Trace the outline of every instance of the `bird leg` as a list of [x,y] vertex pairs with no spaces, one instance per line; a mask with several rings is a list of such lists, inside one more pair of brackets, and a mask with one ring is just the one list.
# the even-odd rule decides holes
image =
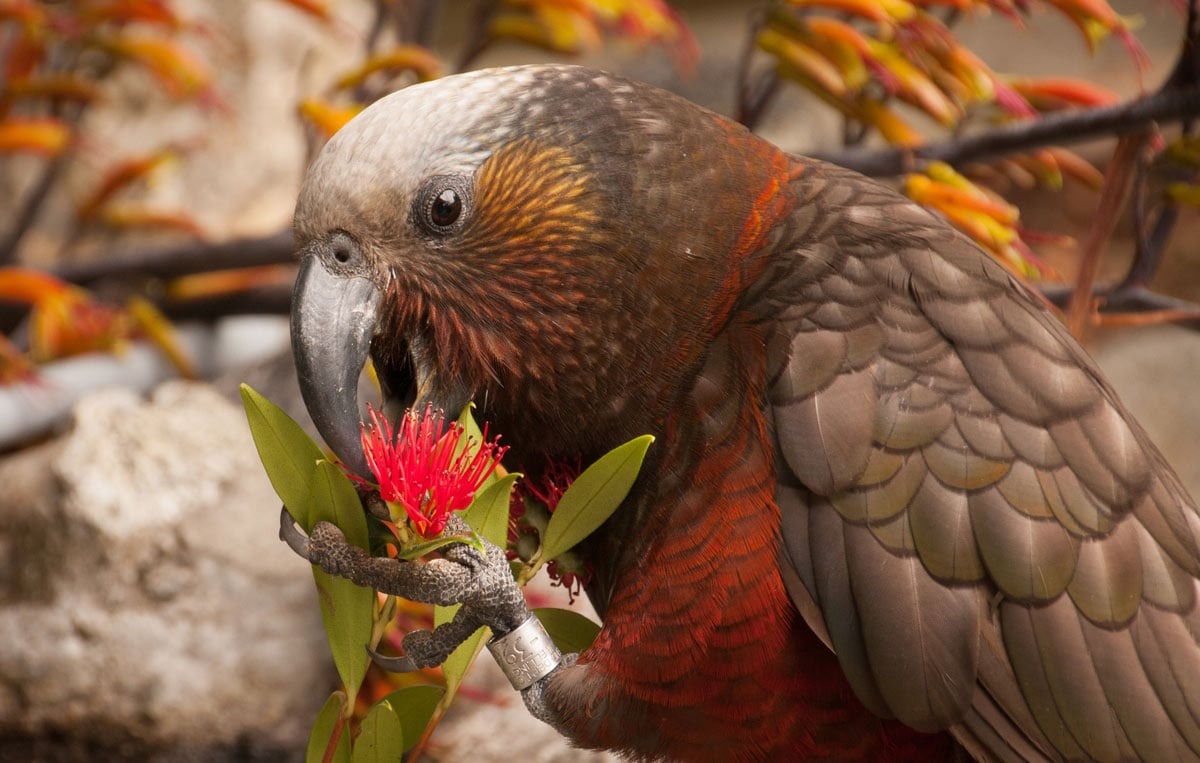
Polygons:
[[[399,658],[376,657],[382,668],[400,672],[437,666],[481,626],[489,626],[495,635],[487,645],[514,686],[525,694],[527,705],[534,698],[532,710],[539,718],[540,683],[562,664],[574,664],[573,654],[567,662],[527,607],[522,591],[514,579],[503,549],[483,539],[483,550],[467,543],[454,543],[442,548],[442,558],[421,562],[370,556],[366,551],[349,543],[337,527],[327,522],[318,522],[307,537],[296,525],[285,508],[281,514],[280,537],[299,555],[328,573],[372,589],[416,601],[444,606],[462,604],[451,620],[431,630],[412,631],[402,641],[405,657]],[[463,519],[452,515],[445,531],[456,534],[470,532]]]

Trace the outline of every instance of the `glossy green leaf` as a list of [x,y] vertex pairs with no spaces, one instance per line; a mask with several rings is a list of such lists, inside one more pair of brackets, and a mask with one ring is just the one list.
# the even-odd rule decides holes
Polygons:
[[[327,638],[336,668],[350,697],[355,697],[369,663],[369,656],[366,650],[371,637],[375,598],[375,592],[343,578],[328,575],[314,565],[313,574],[317,584],[319,601]],[[313,498],[313,521],[325,520],[333,523],[341,529],[350,543],[364,549],[368,548],[368,532],[364,513],[356,491],[338,467],[326,461],[320,461],[313,474],[310,492]]]
[[309,515],[312,503],[308,491],[309,479],[316,462],[325,457],[320,449],[295,421],[280,408],[247,385],[242,383],[240,391],[249,426],[261,460],[274,489],[299,525],[308,533],[315,522]]
[[314,521],[323,520],[333,523],[343,532],[350,544],[369,550],[369,535],[365,511],[353,484],[337,465],[326,460],[315,462],[310,492],[315,508]]
[[361,723],[359,733],[353,744],[352,763],[398,763],[405,749],[403,732],[401,723],[388,699],[386,698],[373,705]]
[[[465,450],[472,456],[482,446],[484,439],[482,431],[475,419],[472,412],[476,405],[472,402],[467,404],[461,412],[457,420],[458,425],[463,428],[463,435],[455,455]],[[481,489],[488,489],[500,479],[494,470],[482,483]]]
[[442,547],[453,544],[467,544],[477,547],[481,545],[473,535],[467,534],[451,535],[438,537],[428,541],[404,548],[398,552],[396,558],[409,561],[418,559]]
[[573,653],[580,653],[591,646],[600,630],[600,626],[588,618],[572,610],[547,607],[533,610],[557,646],[564,654]]
[[654,438],[649,435],[644,435],[619,446],[603,456],[585,470],[565,491],[549,521],[542,543],[541,559],[548,560],[571,548],[598,528],[616,509],[627,495],[637,476],[647,450]]
[[511,490],[515,482],[521,475],[517,473],[510,473],[479,492],[464,513],[464,518],[467,523],[478,535],[503,549],[507,542]]
[[460,413],[457,419],[457,423],[462,427],[465,436],[464,439],[471,440],[476,443],[476,447],[483,442],[483,438],[482,431],[475,419],[472,412],[475,406],[474,403],[468,403]]
[[439,702],[445,693],[443,687],[428,685],[415,685],[399,689],[387,695],[383,701],[388,702],[399,721],[405,742],[405,750],[410,749],[418,742],[434,713]]
[[[312,726],[307,746],[305,759],[306,763],[322,763],[330,740],[342,717],[346,706],[346,696],[341,690],[332,694],[319,712]],[[348,730],[342,725],[332,761],[336,763],[351,763],[351,747]]]
[[[491,629],[484,626],[478,629],[452,652],[442,665],[448,691],[454,692],[471,666],[476,652],[485,639],[491,638]],[[450,621],[461,605],[457,604],[449,606],[434,606],[434,618],[435,626]]]

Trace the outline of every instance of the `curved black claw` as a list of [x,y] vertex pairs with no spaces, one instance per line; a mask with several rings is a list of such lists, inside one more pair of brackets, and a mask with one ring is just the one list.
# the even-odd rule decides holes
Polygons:
[[309,551],[310,545],[310,540],[298,527],[285,506],[281,508],[279,537],[298,555],[307,560],[310,559]]
[[400,673],[413,672],[419,669],[415,661],[409,656],[389,656],[383,655],[368,647],[366,648],[373,662],[383,670],[394,673]]

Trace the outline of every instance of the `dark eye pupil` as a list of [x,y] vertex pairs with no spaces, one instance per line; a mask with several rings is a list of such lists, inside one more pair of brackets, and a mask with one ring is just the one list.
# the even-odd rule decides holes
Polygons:
[[452,225],[458,218],[462,209],[462,201],[457,192],[452,189],[444,189],[433,199],[430,209],[430,219],[433,224],[440,227],[446,227]]

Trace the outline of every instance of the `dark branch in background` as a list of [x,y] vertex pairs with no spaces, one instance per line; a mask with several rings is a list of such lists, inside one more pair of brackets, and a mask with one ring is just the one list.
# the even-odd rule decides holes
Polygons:
[[437,0],[416,0],[415,4],[417,17],[417,21],[413,24],[413,41],[426,47],[430,46],[438,14],[441,9]]
[[291,310],[292,288],[283,286],[265,286],[220,296],[164,304],[161,309],[168,318],[177,321],[193,320],[208,323],[216,317],[239,315],[287,315]]
[[766,21],[764,12],[759,11],[751,18],[747,40],[738,61],[736,73],[736,85],[737,99],[735,119],[750,130],[755,129],[769,105],[774,99],[782,83],[774,67],[754,77],[752,71],[752,66],[758,35]]
[[[89,263],[63,266],[50,271],[57,277],[82,286],[95,287],[114,283],[142,286],[190,275],[242,268],[289,263],[295,259],[292,232],[288,230],[262,238],[240,239],[221,243],[191,242],[175,246],[148,249],[122,257],[103,258]],[[177,302],[160,301],[160,307],[172,319],[212,320],[228,315],[262,313],[286,313],[290,308],[290,287],[267,286],[216,297],[209,297]],[[7,333],[15,328],[28,310],[26,306],[0,301],[0,332]]]
[[[1200,331],[1200,307],[1188,301],[1178,299],[1153,292],[1141,287],[1135,287],[1108,294],[1104,299],[1104,306],[1099,315],[1101,323],[1106,315],[1121,314],[1165,313],[1170,312],[1193,317],[1175,321],[1176,325]],[[1067,285],[1047,285],[1040,290],[1053,303],[1061,308],[1065,308],[1074,289]]]
[[[844,151],[849,159],[842,164],[875,176],[897,175],[905,171],[906,156],[956,161],[1001,153],[1015,152],[1053,143],[1081,140],[1137,131],[1154,121],[1176,121],[1190,115],[1200,115],[1200,87],[1186,92],[1157,93],[1121,106],[1074,111],[1046,117],[1044,121],[1017,124],[961,140],[932,145],[923,150],[907,154],[896,151]],[[179,246],[147,250],[127,257],[104,257],[91,264],[67,266],[52,271],[62,278],[85,285],[104,278],[150,277],[165,278],[236,267],[282,263],[292,258],[291,230],[258,239],[246,239],[214,244],[196,242]],[[835,154],[814,155],[832,161],[840,158]]]
[[1178,217],[1179,208],[1173,204],[1162,205],[1152,227],[1147,218],[1148,194],[1147,188],[1152,172],[1151,162],[1144,156],[1138,166],[1131,200],[1135,240],[1135,257],[1125,277],[1115,290],[1144,286],[1150,281],[1156,271]]
[[[814,155],[876,177],[897,176],[924,161],[937,159],[955,164],[1052,145],[1139,132],[1155,122],[1180,122],[1187,128],[1200,112],[1200,24],[1197,20],[1197,0],[1191,1],[1186,36],[1179,59],[1169,78],[1156,93],[1116,106],[1056,113],[1031,121],[1012,124],[909,151],[852,149]],[[92,264],[65,266],[54,271],[55,275],[79,284],[118,283],[142,285],[184,276],[227,269],[285,263],[293,259],[291,231],[287,230],[267,237],[214,244],[197,242],[178,246],[146,250],[127,257],[100,257]],[[237,313],[286,312],[290,298],[286,288],[270,286],[225,296],[163,304],[163,309],[172,317],[210,319]],[[1172,302],[1137,287],[1153,274],[1153,261],[1143,264],[1120,289],[1106,294],[1101,317],[1111,312],[1147,310],[1188,316],[1195,306]],[[782,82],[773,69],[755,79],[751,70],[752,34],[738,69],[741,117],[756,120]],[[465,48],[460,68],[466,68],[488,44],[487,25],[496,7],[496,0],[479,0],[471,38]],[[1158,219],[1147,246],[1160,252],[1174,223],[1169,205]],[[425,42],[436,3],[431,0],[412,0],[422,23],[418,37]],[[13,307],[0,303],[0,330],[13,326],[20,316]],[[379,0],[377,26],[382,27],[391,2]],[[1058,287],[1048,287],[1048,294],[1063,290]]]
[[496,0],[481,0],[475,13],[472,18],[468,41],[457,63],[457,71],[466,71],[486,49],[490,42],[489,25],[498,7]]
[[[1135,240],[1135,258],[1126,276],[1114,291],[1119,292],[1149,283],[1157,269],[1179,217],[1179,206],[1170,203],[1160,204],[1158,214],[1152,225],[1147,218],[1147,186],[1154,168],[1142,161],[1139,165],[1139,175],[1135,182],[1133,205]],[[1162,89],[1200,87],[1200,2],[1189,2],[1186,29],[1179,59]],[[1182,137],[1186,139],[1194,135],[1195,119],[1186,117],[1181,124]],[[1189,171],[1183,180],[1193,182],[1197,180],[1195,171]]]
[[364,41],[364,47],[365,53],[368,57],[372,51],[376,49],[384,28],[387,17],[387,4],[381,0],[377,0],[374,7],[374,14]]
[[[9,229],[0,240],[0,266],[14,264],[21,241],[36,222],[48,198],[70,162],[75,156],[76,144],[49,160],[19,206]],[[83,104],[68,104],[56,99],[50,103],[49,114],[63,120],[74,129],[80,124],[86,109]],[[72,56],[57,67],[57,73],[69,72],[76,58]],[[72,137],[73,143],[78,138]]]
[[912,170],[923,161],[942,161],[953,165],[1053,145],[1069,144],[1089,139],[1123,135],[1143,129],[1155,122],[1175,122],[1200,116],[1200,86],[1183,89],[1165,88],[1147,96],[1114,106],[1052,113],[1034,120],[1003,125],[973,135],[908,150],[894,149],[857,149],[829,152],[816,152],[809,155],[876,177],[893,176]]
[[218,243],[193,242],[177,246],[149,249],[124,257],[98,260],[91,263],[64,266],[52,271],[54,275],[71,282],[86,286],[105,280],[136,280],[157,279],[166,280],[183,276],[228,269],[285,263],[293,259],[293,234],[289,229],[263,238],[241,239]]
[[33,186],[21,201],[12,223],[0,243],[0,265],[9,265],[15,262],[19,244],[36,220],[50,193],[68,162],[69,154],[65,152],[50,160],[43,168]]
[[[857,150],[817,156],[876,176],[896,175],[903,172],[913,156],[955,162],[1024,150],[1048,144],[1125,134],[1143,129],[1152,122],[1178,120],[1200,113],[1200,87],[1184,92],[1159,92],[1120,106],[1074,111],[1049,116],[1037,122],[1020,123],[960,140],[932,145],[915,152]],[[85,285],[104,278],[150,277],[163,279],[227,268],[282,263],[292,258],[292,240],[290,230],[259,239],[245,239],[216,244],[192,243],[174,247],[147,250],[128,257],[102,258],[93,263],[59,268],[54,273],[67,280]]]
[[1175,88],[1180,89],[1200,86],[1200,4],[1195,0],[1191,0],[1188,4],[1187,18],[1185,26],[1185,34],[1181,46],[1180,54],[1175,66],[1161,89]]
[[1033,120],[1005,124],[986,131],[948,141],[926,145],[915,149],[856,149],[810,155],[873,176],[895,176],[911,170],[922,161],[941,161],[954,165],[1051,145],[1067,144],[1101,136],[1120,136],[1146,128],[1155,122],[1183,122],[1186,129],[1200,113],[1200,0],[1190,0],[1184,34],[1178,58],[1172,72],[1156,92],[1123,104],[1108,107],[1044,114]]
[[1127,134],[1121,137],[1106,169],[1103,189],[1091,229],[1083,248],[1080,270],[1066,310],[1066,325],[1077,338],[1082,336],[1085,323],[1092,309],[1095,279],[1099,266],[1121,213],[1127,203],[1131,186],[1137,179],[1137,167],[1151,134],[1148,127],[1139,132]]

